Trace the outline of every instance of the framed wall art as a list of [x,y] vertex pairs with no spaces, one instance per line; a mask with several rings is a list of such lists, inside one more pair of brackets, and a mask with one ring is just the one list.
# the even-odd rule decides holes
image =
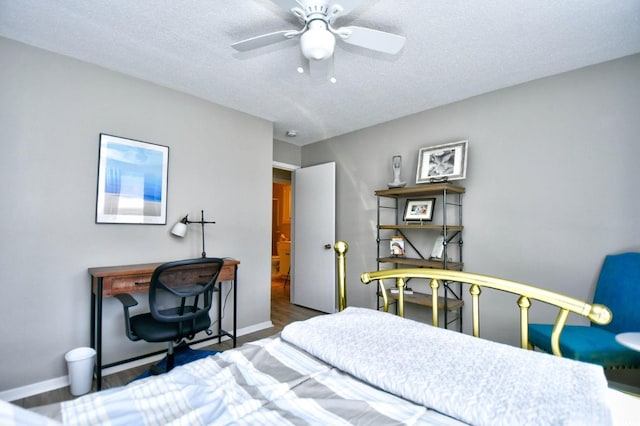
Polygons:
[[416,183],[430,183],[461,179],[466,178],[467,158],[467,140],[422,148],[419,151],[418,165],[416,179]]
[[100,133],[98,177],[96,211],[96,223],[135,224],[166,224],[168,161],[169,147]]
[[404,221],[430,221],[433,219],[433,215],[435,203],[436,198],[428,198],[424,199],[408,199],[406,202],[404,216]]

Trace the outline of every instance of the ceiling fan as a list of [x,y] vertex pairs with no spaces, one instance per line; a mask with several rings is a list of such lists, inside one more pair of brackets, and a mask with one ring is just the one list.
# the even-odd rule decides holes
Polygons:
[[332,24],[338,17],[346,15],[363,0],[271,0],[276,4],[296,16],[303,26],[300,30],[283,30],[254,37],[232,44],[232,48],[243,52],[300,36],[300,43],[303,56],[308,59],[312,74],[314,70],[323,69],[321,63],[328,64],[327,60],[333,56],[336,38],[353,45],[389,54],[397,54],[405,43],[405,37],[385,32],[357,26],[348,26],[335,29]]

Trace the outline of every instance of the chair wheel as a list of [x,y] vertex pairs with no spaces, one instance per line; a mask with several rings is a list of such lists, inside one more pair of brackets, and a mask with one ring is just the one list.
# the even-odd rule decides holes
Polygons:
[[158,375],[163,374],[166,372],[166,368],[158,365],[158,364],[151,366],[149,370],[150,375]]

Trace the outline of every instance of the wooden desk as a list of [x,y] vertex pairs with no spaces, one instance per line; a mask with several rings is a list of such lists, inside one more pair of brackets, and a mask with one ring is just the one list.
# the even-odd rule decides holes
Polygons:
[[[90,344],[96,351],[96,382],[97,390],[101,390],[102,384],[102,369],[144,358],[148,356],[165,352],[159,351],[102,365],[102,315],[103,299],[122,293],[148,293],[152,272],[164,262],[153,263],[89,268],[88,271],[91,277],[91,331]],[[222,317],[222,292],[221,284],[218,293],[218,309],[217,334],[191,343],[196,343],[217,338],[219,343],[224,335],[233,340],[233,346],[236,347],[237,291],[237,268],[240,262],[232,259],[226,259],[218,277],[218,283],[230,281],[233,289],[233,332],[231,333],[222,329],[221,321]]]

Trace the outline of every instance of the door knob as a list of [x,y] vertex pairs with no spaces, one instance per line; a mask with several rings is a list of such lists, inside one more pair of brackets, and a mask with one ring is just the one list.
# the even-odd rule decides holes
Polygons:
[[331,244],[326,244],[325,243],[324,248],[328,250],[331,249],[332,245],[331,247]]

